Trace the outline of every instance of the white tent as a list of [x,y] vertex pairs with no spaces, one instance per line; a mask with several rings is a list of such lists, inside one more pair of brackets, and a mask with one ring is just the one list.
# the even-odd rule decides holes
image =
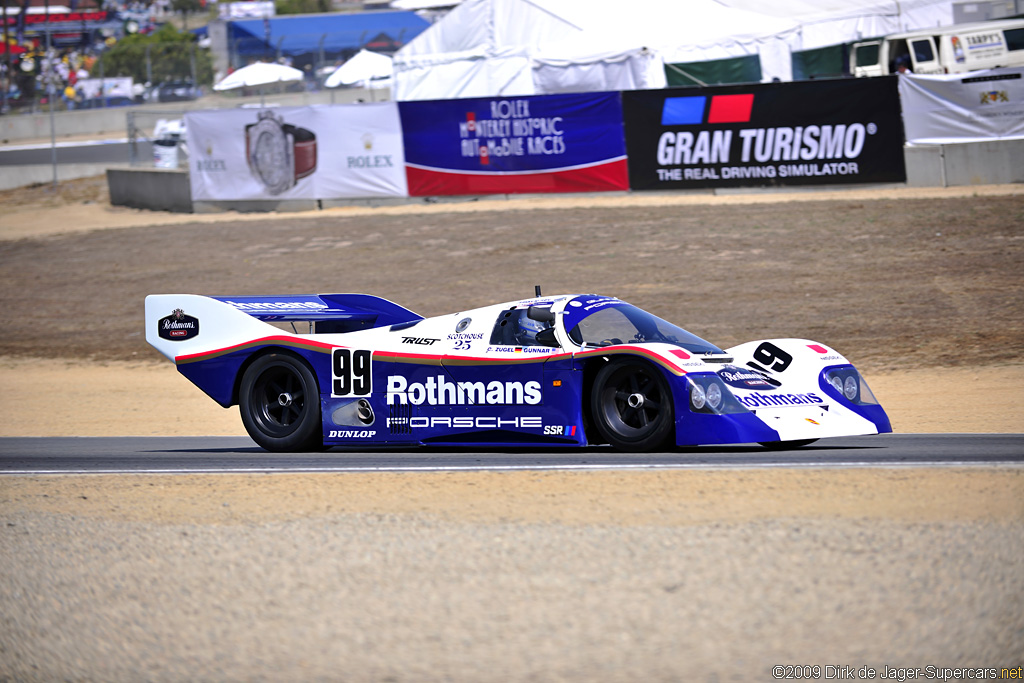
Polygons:
[[797,24],[790,20],[723,6],[715,0],[630,0],[629,4],[603,0],[466,0],[395,54],[395,100],[404,100],[523,95],[563,92],[659,88],[665,86],[664,61],[690,61],[759,54],[766,80],[789,77],[788,44],[797,38]]
[[795,20],[799,24],[800,42],[796,49],[807,50],[855,41],[859,39],[953,24],[952,0],[775,0],[771,3],[760,0],[719,0],[723,4],[736,9],[754,10],[775,17]]
[[324,82],[325,87],[332,88],[344,85],[364,84],[365,87],[388,87],[393,73],[392,59],[388,56],[363,49],[335,70]]
[[214,85],[213,89],[219,91],[235,89],[245,87],[258,87],[278,83],[300,81],[305,77],[302,71],[289,66],[273,63],[256,62],[235,71]]

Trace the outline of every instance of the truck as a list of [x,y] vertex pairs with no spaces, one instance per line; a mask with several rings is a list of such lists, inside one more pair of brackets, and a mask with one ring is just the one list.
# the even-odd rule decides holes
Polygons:
[[1024,66],[1024,18],[1018,18],[956,25],[896,34],[854,43],[851,48],[850,65],[853,75],[858,77],[879,76],[898,72],[901,63],[915,74],[934,74],[957,73],[1003,67]]

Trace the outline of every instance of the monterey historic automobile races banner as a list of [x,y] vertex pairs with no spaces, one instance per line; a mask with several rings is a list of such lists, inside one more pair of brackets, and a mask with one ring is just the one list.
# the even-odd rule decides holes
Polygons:
[[899,89],[903,108],[906,137],[910,144],[939,144],[1024,138],[1024,68],[1003,68],[966,73],[942,75],[906,75],[900,78]]
[[190,183],[193,200],[235,201],[242,200],[325,199],[388,196],[407,196],[398,105],[388,102],[352,105],[323,105],[186,112],[186,139],[190,154]]
[[400,102],[409,192],[411,196],[628,190],[628,182],[619,92],[557,95]]
[[814,184],[900,182],[906,181],[902,125],[895,77],[886,77],[623,92],[622,96],[631,188],[635,190]]

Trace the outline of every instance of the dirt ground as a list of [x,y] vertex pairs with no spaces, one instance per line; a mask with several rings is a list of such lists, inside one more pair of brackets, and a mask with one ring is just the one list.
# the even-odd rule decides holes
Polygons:
[[[958,667],[1014,668],[1024,663],[1024,470],[1014,467],[897,468],[301,475],[0,477],[0,680],[499,682],[769,681],[776,666],[820,666],[816,679],[866,667],[899,680]],[[243,434],[236,409],[220,410],[143,341],[143,296],[159,292],[242,294],[359,291],[382,295],[427,316],[529,295],[537,283],[547,292],[590,291],[623,297],[723,346],[758,338],[797,335],[831,344],[860,366],[899,432],[1020,432],[1024,421],[1024,187],[853,190],[833,192],[546,197],[334,209],[309,214],[180,216],[111,208],[102,181],[88,180],[0,194],[0,409],[0,436]]]

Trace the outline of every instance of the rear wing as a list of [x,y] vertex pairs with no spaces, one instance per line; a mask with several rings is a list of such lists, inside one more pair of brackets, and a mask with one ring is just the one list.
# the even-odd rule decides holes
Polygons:
[[382,298],[364,294],[320,294],[320,295],[212,297],[262,321],[289,322],[301,321],[314,323],[318,332],[347,332],[420,320],[422,316]]
[[382,298],[362,294],[220,297],[181,294],[147,295],[145,302],[146,341],[170,360],[232,348],[258,341],[298,336],[283,332],[269,322],[309,321],[316,333],[342,333],[421,320],[421,316]]

